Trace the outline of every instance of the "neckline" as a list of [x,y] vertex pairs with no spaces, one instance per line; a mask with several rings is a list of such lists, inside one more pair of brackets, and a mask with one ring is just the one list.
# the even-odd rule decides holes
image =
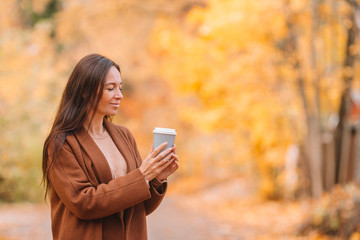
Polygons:
[[106,129],[105,129],[103,133],[100,135],[95,136],[93,135],[89,132],[87,133],[94,139],[98,139],[101,140],[99,139],[104,139],[108,137],[109,135],[109,134]]

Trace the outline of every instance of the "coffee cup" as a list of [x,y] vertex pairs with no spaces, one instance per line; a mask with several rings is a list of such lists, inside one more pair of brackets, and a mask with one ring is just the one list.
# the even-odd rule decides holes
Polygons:
[[171,148],[174,144],[176,134],[175,129],[163,128],[155,127],[155,129],[153,131],[153,141],[154,149],[155,149],[160,145],[165,142],[167,142],[167,145],[159,152],[161,152],[167,149],[167,148]]

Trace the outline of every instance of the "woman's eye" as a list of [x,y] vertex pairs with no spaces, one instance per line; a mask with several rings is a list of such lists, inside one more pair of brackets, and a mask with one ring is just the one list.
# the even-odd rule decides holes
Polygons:
[[115,89],[113,88],[108,88],[107,90],[111,91]]

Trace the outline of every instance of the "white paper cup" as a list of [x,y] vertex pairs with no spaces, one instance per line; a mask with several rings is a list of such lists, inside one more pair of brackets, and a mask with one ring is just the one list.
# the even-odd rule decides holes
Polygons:
[[165,142],[167,142],[167,143],[166,147],[161,150],[161,152],[168,148],[171,148],[174,144],[176,134],[175,129],[163,128],[155,127],[155,129],[153,131],[153,139],[154,149],[155,149],[160,145]]

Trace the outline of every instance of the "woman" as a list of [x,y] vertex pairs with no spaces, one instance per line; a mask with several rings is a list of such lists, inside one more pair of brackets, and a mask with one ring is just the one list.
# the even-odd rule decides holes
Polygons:
[[92,240],[110,240],[114,239],[139,240],[147,239],[146,222],[146,216],[155,210],[162,200],[167,188],[166,178],[178,169],[178,157],[175,153],[175,146],[157,154],[165,147],[165,143],[155,149],[151,148],[149,155],[142,161],[134,139],[132,135],[127,128],[115,125],[109,121],[109,117],[116,114],[123,96],[121,92],[122,81],[119,66],[108,58],[94,53],[81,59],[74,69],[66,85],[51,131],[44,144],[42,170],[43,168],[43,180],[46,186],[46,193],[50,193],[52,232],[54,240],[81,239]]

